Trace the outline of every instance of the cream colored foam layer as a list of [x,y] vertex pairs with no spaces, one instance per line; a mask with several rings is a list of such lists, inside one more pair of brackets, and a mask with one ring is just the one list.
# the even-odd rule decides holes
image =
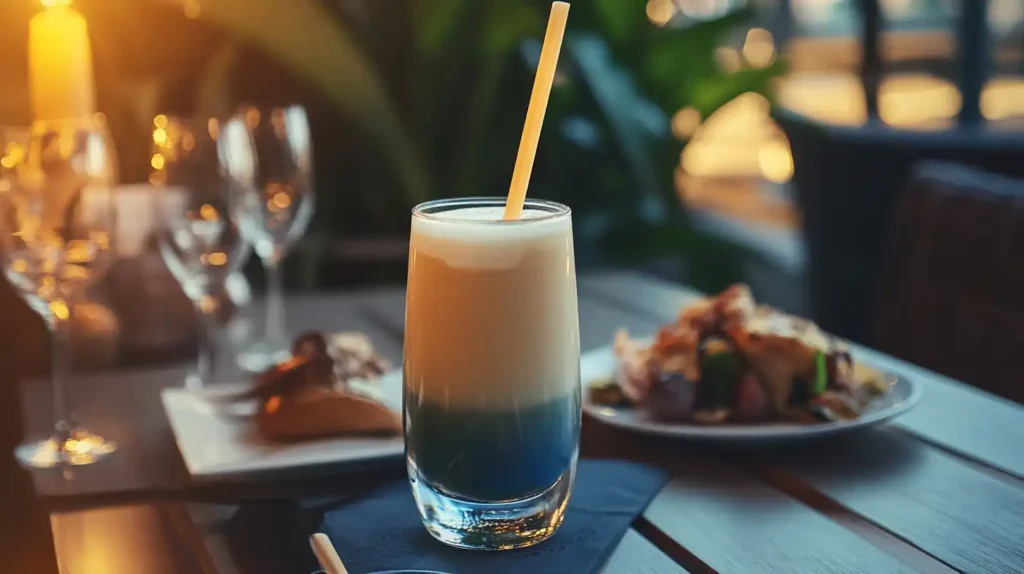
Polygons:
[[[407,293],[405,366],[406,384],[420,400],[479,410],[508,410],[551,401],[578,391],[579,341],[575,275],[570,217],[566,216],[525,223],[479,223],[480,219],[436,221],[414,220]],[[466,218],[500,218],[501,209],[467,211]]]
[[571,243],[571,220],[567,215],[551,217],[549,213],[537,210],[524,210],[522,219],[515,222],[502,221],[503,207],[478,207],[450,211],[437,218],[414,218],[412,224],[412,236],[418,247],[419,251],[441,259],[451,266],[471,268],[507,268],[516,266],[525,250],[549,247],[551,243],[564,243],[567,237]]

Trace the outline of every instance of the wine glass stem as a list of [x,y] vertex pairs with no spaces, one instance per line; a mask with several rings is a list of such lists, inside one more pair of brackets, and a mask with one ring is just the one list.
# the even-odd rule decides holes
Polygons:
[[272,346],[284,346],[285,316],[285,310],[283,302],[283,281],[279,256],[275,256],[264,260],[264,264],[267,282],[266,318],[265,329],[265,340]]
[[51,352],[51,376],[53,391],[53,397],[55,424],[55,430],[61,446],[69,440],[72,427],[70,420],[69,405],[67,394],[66,383],[70,373],[70,324],[71,302],[57,301],[51,304],[52,311],[49,315],[47,323],[52,337]]
[[198,351],[196,367],[196,382],[200,385],[204,385],[210,382],[213,370],[213,363],[215,354],[214,343],[214,335],[215,309],[212,308],[213,304],[212,296],[202,295],[194,300],[198,325]]

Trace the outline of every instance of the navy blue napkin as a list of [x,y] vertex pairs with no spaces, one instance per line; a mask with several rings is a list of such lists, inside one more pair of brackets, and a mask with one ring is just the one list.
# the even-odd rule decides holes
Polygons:
[[533,547],[501,552],[470,551],[451,548],[433,539],[422,526],[408,482],[402,481],[384,486],[359,499],[325,512],[318,530],[327,534],[343,558],[350,572],[357,573],[402,569],[436,570],[453,574],[523,574],[563,574],[567,572],[585,574],[598,571],[624,535],[635,517],[643,511],[667,479],[665,473],[653,467],[617,461],[583,460],[580,464],[564,523],[552,538]]

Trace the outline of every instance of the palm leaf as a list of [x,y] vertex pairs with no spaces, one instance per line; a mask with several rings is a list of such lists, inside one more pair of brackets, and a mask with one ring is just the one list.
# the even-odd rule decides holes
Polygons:
[[640,94],[629,75],[612,59],[612,55],[606,44],[597,36],[590,34],[580,34],[569,38],[568,45],[581,79],[594,99],[601,114],[612,132],[640,193],[647,196],[658,196],[671,174],[661,172],[651,157],[651,139],[668,136],[668,122],[666,117]]
[[429,187],[428,175],[412,138],[401,122],[383,81],[369,59],[350,35],[320,3],[314,0],[202,0],[202,17],[258,47],[290,69],[294,74],[320,90],[337,109],[361,128],[394,170],[411,204],[427,199]]

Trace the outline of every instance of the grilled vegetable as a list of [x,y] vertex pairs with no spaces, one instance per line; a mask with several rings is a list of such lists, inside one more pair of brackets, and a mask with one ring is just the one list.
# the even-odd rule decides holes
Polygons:
[[736,392],[735,413],[738,419],[745,421],[757,421],[766,418],[768,414],[768,400],[757,376],[751,372],[742,376]]
[[695,302],[683,309],[675,322],[662,326],[650,343],[630,339],[624,331],[616,334],[614,349],[618,362],[617,381],[625,396],[657,417],[674,420],[688,420],[698,424],[717,424],[728,421],[750,422],[776,419],[814,424],[857,417],[878,396],[889,392],[890,381],[854,360],[847,347],[812,322],[755,302],[745,285],[735,285],[718,295]]
[[622,391],[622,389],[614,379],[609,379],[593,382],[588,389],[588,394],[590,402],[601,405],[612,406],[622,406],[630,404],[631,402]]
[[822,394],[828,388],[829,376],[826,353],[819,351],[815,359],[816,377],[813,388],[813,394],[816,396]]
[[653,419],[665,421],[680,421],[689,419],[695,406],[697,393],[697,383],[678,373],[666,373],[661,376],[651,388],[645,402],[646,409]]
[[807,380],[801,377],[795,377],[790,388],[790,393],[788,399],[788,405],[792,407],[798,407],[804,405],[812,398],[811,385]]
[[818,403],[809,406],[808,411],[816,419],[821,422],[831,422],[841,420],[843,419],[838,416],[825,404]]
[[736,392],[742,373],[742,367],[738,356],[727,345],[723,347],[718,345],[709,345],[702,358],[700,367],[701,377],[701,382],[700,404],[709,407],[731,407],[735,401]]
[[727,420],[732,412],[728,409],[715,409],[711,410],[701,410],[694,413],[693,419],[695,423],[708,425],[719,424]]

